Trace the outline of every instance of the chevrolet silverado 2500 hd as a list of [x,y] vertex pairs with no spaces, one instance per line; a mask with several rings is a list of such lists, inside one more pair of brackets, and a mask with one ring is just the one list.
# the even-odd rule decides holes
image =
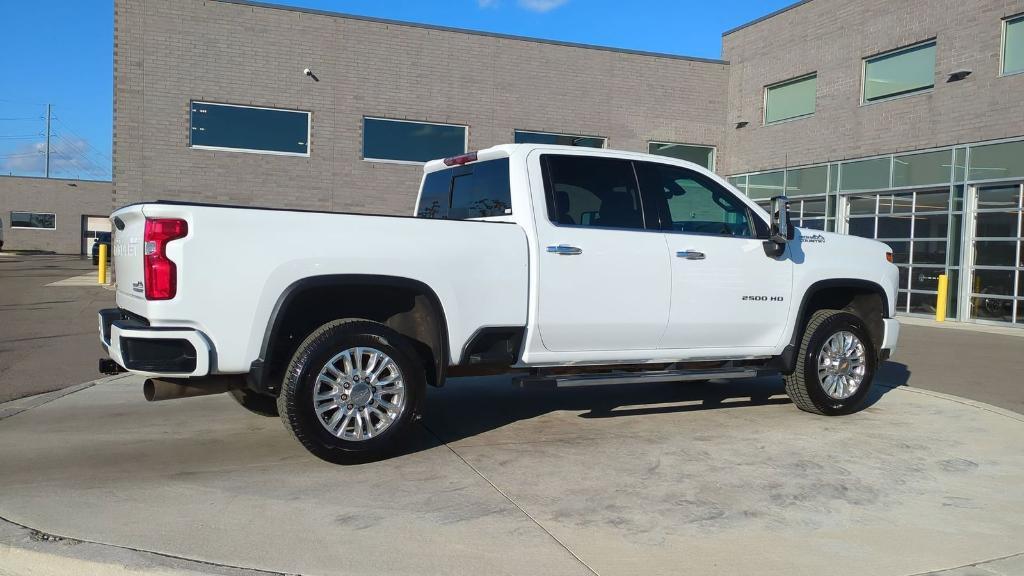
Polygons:
[[[128,371],[148,377],[143,391],[151,401],[228,391],[251,411],[277,415],[308,451],[330,462],[348,462],[385,456],[410,427],[428,386],[441,386],[449,376],[513,372],[521,383],[560,386],[728,378],[780,372],[795,406],[809,412],[835,416],[855,411],[866,396],[878,364],[895,347],[900,327],[894,315],[898,277],[888,246],[871,240],[790,226],[787,199],[776,197],[770,214],[709,171],[688,162],[638,153],[543,145],[504,145],[426,164],[414,217],[399,217],[236,207],[162,201],[125,206],[112,214],[117,307],[99,312],[100,336],[110,358],[100,361],[103,372]],[[281,230],[269,244],[266,230]]]

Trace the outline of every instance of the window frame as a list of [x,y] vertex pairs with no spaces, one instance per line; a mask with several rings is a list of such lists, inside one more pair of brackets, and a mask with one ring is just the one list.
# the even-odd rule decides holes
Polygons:
[[870,62],[901,53],[908,52],[931,45],[935,47],[936,51],[935,57],[937,60],[937,38],[933,37],[928,39],[862,58],[861,65],[861,78],[860,105],[865,106],[913,96],[926,93],[934,92],[936,84],[934,76],[936,68],[933,61],[933,80],[930,86],[888,95],[871,100],[866,98],[867,82],[867,67]]
[[[659,220],[659,228],[650,228],[648,220],[648,208],[645,204],[634,161],[630,159],[612,156],[581,154],[568,154],[553,152],[544,152],[538,156],[543,182],[545,205],[545,214],[548,224],[558,228],[592,230],[611,230],[643,233],[648,232],[661,233]],[[601,226],[587,226],[579,224],[562,224],[558,222],[555,209],[554,187],[551,181],[551,171],[546,160],[548,156],[576,158],[580,157],[628,163],[632,172],[633,182],[636,188],[642,223],[642,227],[638,228]],[[578,147],[585,150],[587,147]]]
[[[56,214],[52,212],[42,212],[23,210],[10,210],[8,215],[11,223],[10,229],[29,230],[40,230],[53,231],[57,230]],[[15,225],[13,216],[15,213],[24,214],[40,214],[53,216],[53,227],[45,227],[19,226]]]
[[[763,103],[762,126],[770,126],[798,120],[810,117],[816,115],[817,93],[817,70],[806,74],[764,86],[763,93]],[[772,121],[768,121],[768,102],[769,92],[771,89],[797,83],[811,78],[815,78],[814,110],[809,113],[778,120]]]
[[455,127],[462,128],[464,132],[463,150],[459,154],[466,154],[469,150],[470,129],[469,125],[451,123],[428,121],[390,118],[364,115],[362,118],[362,134],[360,155],[362,161],[378,163],[424,166],[427,162],[440,158],[435,158],[425,161],[397,160],[393,159],[365,157],[366,127],[366,120],[385,121],[412,124]]
[[[694,180],[706,188],[710,185],[719,188],[721,193],[726,194],[742,207],[746,213],[749,236],[740,236],[677,230],[673,227],[671,222],[664,222],[662,218],[671,217],[670,213],[662,214],[658,209],[662,206],[656,206],[658,221],[658,228],[652,229],[667,234],[678,234],[703,237],[728,238],[740,240],[763,240],[767,238],[766,230],[769,226],[758,226],[758,222],[765,223],[756,214],[747,201],[733,193],[728,186],[723,185],[710,176],[690,168],[669,163],[648,161],[632,161],[638,184],[642,201],[647,194],[640,182],[639,175],[636,164],[641,163],[667,167],[684,171],[695,176]],[[665,209],[669,208],[666,201]],[[709,187],[709,191],[714,192]]]
[[[585,149],[588,148],[602,150],[608,149],[609,140],[608,137],[595,135],[574,134],[524,129],[513,129],[513,138],[512,142],[516,143],[515,137],[517,133],[539,134],[540,135],[564,137],[598,139],[604,142],[600,148],[584,146],[574,146],[572,147]],[[556,144],[542,144],[545,145],[558,145]]]
[[717,147],[713,145],[699,144],[679,142],[669,142],[665,141],[649,140],[647,143],[647,153],[651,155],[663,158],[672,158],[677,160],[686,161],[684,160],[669,156],[657,154],[651,151],[651,145],[658,145],[683,146],[698,148],[705,148],[711,150],[711,167],[705,167],[709,170],[713,172],[717,163],[718,157]]
[[[189,107],[188,147],[192,149],[234,152],[269,155],[300,157],[310,157],[312,149],[312,111],[275,107],[235,104],[202,100],[189,100]],[[248,148],[241,148],[193,144],[192,131],[193,133],[192,108],[195,104],[264,110],[280,111],[306,114],[306,152],[302,153]]]
[[998,77],[1004,77],[1024,74],[1024,67],[1018,70],[1010,72],[1005,72],[1005,58],[1007,42],[1007,32],[1010,24],[1019,22],[1024,23],[1024,13],[1018,13],[1018,14],[1002,18],[1001,23],[1000,49],[999,66],[999,72]]

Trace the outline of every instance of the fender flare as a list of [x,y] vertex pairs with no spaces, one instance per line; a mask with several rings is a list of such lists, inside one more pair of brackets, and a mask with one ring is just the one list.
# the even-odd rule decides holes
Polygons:
[[269,366],[267,360],[274,351],[274,344],[286,316],[286,312],[300,294],[308,289],[327,287],[372,286],[383,286],[408,289],[425,296],[437,319],[437,337],[439,345],[433,352],[435,364],[435,373],[428,376],[428,381],[432,380],[438,386],[443,384],[450,358],[447,322],[445,310],[435,291],[423,282],[405,277],[381,275],[355,274],[331,274],[302,278],[292,283],[281,292],[273,308],[267,323],[258,358],[251,363],[247,381],[249,388],[261,393],[275,395],[278,389],[269,379]]

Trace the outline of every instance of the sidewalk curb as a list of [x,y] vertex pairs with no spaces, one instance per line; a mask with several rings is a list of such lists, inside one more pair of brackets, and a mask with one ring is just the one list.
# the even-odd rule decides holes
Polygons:
[[892,390],[924,395],[957,403],[993,413],[1016,421],[1024,423],[1024,414],[1019,413],[982,402],[973,400],[959,396],[908,386],[899,386],[895,387],[888,387]]
[[110,376],[74,385],[61,389],[21,398],[2,403],[0,403],[0,421],[69,395],[89,388],[93,386],[121,379],[131,375],[126,373],[118,375]]
[[0,576],[111,576],[288,576],[282,573],[232,567],[124,547],[61,537],[43,533],[0,518]]

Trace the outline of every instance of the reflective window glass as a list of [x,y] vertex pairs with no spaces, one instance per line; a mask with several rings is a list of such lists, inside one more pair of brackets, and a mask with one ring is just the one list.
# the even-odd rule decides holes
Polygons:
[[874,238],[875,226],[875,218],[850,218],[848,225],[848,234],[868,238]]
[[980,238],[991,237],[1000,237],[1013,238],[1018,236],[1018,226],[1019,212],[979,212],[976,216],[976,231],[975,236]]
[[944,268],[938,268],[920,267],[916,266],[911,269],[910,280],[910,288],[913,290],[918,290],[937,291],[938,287],[938,279],[940,275],[944,273]]
[[420,122],[370,118],[364,118],[363,131],[363,158],[369,160],[384,160],[408,162],[424,162],[463,154],[466,150],[467,127]]
[[893,253],[894,263],[899,264],[905,264],[909,263],[909,258],[910,242],[906,241],[897,241],[887,240],[883,242],[889,246]]
[[1002,69],[1003,74],[1010,74],[1020,72],[1024,72],[1024,16],[1005,21],[1005,25],[1003,42]]
[[811,75],[770,86],[766,88],[765,124],[811,115],[815,112],[817,79],[815,75]]
[[909,216],[879,216],[878,221],[877,238],[910,238],[911,234],[911,226],[912,218]]
[[692,162],[710,170],[714,170],[715,151],[714,147],[668,143],[650,142],[648,146],[650,154],[665,156]]
[[945,183],[950,182],[952,153],[951,149],[932,152],[900,156],[895,157],[893,163],[893,187],[916,186]]
[[646,203],[657,206],[664,229],[684,233],[745,237],[754,236],[746,206],[726,189],[705,176],[694,171],[676,166],[644,162],[634,163]]
[[849,211],[850,215],[869,214],[876,214],[877,195],[851,195],[847,197],[848,201]]
[[784,172],[780,171],[765,173],[748,175],[748,195],[752,198],[756,199],[769,198],[783,194],[784,176]]
[[[930,240],[926,241],[916,240],[913,243],[913,260],[914,264],[925,264],[946,265],[946,240]],[[943,269],[939,269],[940,274]]]
[[988,241],[980,240],[975,242],[974,253],[974,264],[981,266],[1004,266],[1011,267],[1020,265],[1024,265],[1024,263],[1018,264],[1016,260],[1017,242],[1013,241]]
[[193,147],[299,155],[309,155],[310,112],[201,102],[192,101],[190,107],[190,145]]
[[908,213],[912,212],[913,206],[913,195],[908,193],[906,194],[891,195],[887,194],[879,195],[879,200],[878,211],[880,214],[895,213]]
[[1014,278],[1015,272],[1010,270],[992,270],[980,269],[975,271],[972,282],[971,292],[981,294],[990,294],[1014,296]]
[[970,152],[969,180],[983,180],[1024,176],[1024,151],[1024,141],[1011,142],[971,147]]
[[869,102],[928,89],[934,87],[935,69],[935,41],[899,50],[865,60],[863,101]]
[[11,228],[26,228],[49,229],[55,229],[55,214],[51,213],[21,212],[11,211],[10,216]]
[[926,192],[918,192],[916,196],[915,212],[949,211],[949,193],[947,189],[942,191]]
[[977,191],[977,207],[982,210],[989,209],[1018,208],[1020,199],[1020,191],[1021,187],[1018,185],[1006,186],[980,187]]
[[816,166],[807,168],[791,169],[787,171],[786,180],[786,195],[792,197],[814,194],[824,194],[827,190],[828,166]]
[[744,174],[744,176],[734,176],[727,179],[729,183],[735,187],[744,194],[747,194],[747,178]]
[[948,215],[944,214],[926,214],[918,214],[914,216],[915,223],[913,236],[915,239],[920,238],[937,238],[946,239],[948,230]]
[[911,293],[909,297],[909,313],[924,314],[931,316],[935,315],[936,295],[932,294]]
[[887,157],[846,163],[842,165],[840,179],[840,186],[843,191],[880,189],[889,188],[891,161]]

